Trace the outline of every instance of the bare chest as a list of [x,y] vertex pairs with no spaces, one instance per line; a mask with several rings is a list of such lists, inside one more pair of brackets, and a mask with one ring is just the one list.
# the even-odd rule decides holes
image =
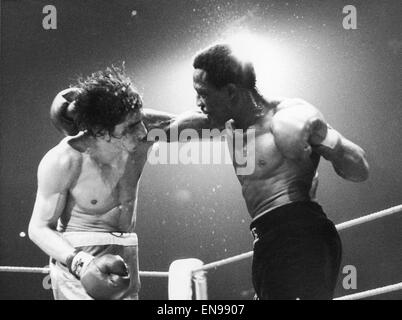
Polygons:
[[243,133],[234,131],[228,135],[228,144],[232,157],[236,173],[241,182],[246,179],[265,179],[273,175],[277,168],[283,164],[284,158],[276,146],[273,135],[270,131],[259,128],[256,129],[252,128]]
[[82,163],[81,172],[74,186],[70,191],[74,205],[89,213],[101,213],[106,212],[118,205],[128,203],[133,203],[135,200],[137,187],[146,159],[146,152],[141,154],[135,153],[131,154],[126,158],[111,165],[100,165],[94,161],[89,156],[85,156]]

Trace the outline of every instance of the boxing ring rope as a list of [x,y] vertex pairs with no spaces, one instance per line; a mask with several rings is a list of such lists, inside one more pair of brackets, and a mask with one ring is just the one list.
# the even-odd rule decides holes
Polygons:
[[49,273],[49,268],[31,267],[21,267],[5,266],[1,266],[0,268],[0,272],[27,273],[36,273],[45,274]]
[[[388,216],[398,213],[402,212],[402,205],[398,205],[393,207],[370,214],[338,224],[336,225],[336,229],[339,231],[343,230],[359,225],[379,219]],[[355,300],[378,295],[395,291],[402,289],[402,282],[400,283],[366,291],[354,294],[336,298],[335,300]],[[198,273],[208,270],[217,268],[227,264],[247,259],[253,256],[253,250],[245,253],[235,256],[207,264],[206,264],[199,268],[193,270],[193,274],[195,275]]]
[[[45,274],[49,273],[49,268],[47,267],[42,268],[38,267],[24,267],[4,266],[0,266],[0,272],[4,272],[23,273],[34,273]],[[168,272],[148,271],[139,271],[139,275],[143,277],[168,277],[169,273]]]
[[382,287],[375,289],[365,291],[353,294],[340,297],[333,299],[336,300],[356,300],[365,298],[375,296],[382,294],[388,293],[400,290],[402,289],[402,282],[399,283]]
[[372,221],[373,221],[380,218],[402,212],[402,205],[398,205],[381,211],[358,218],[342,223],[336,225],[337,230],[339,231],[355,226]]
[[[202,261],[195,259],[189,259],[177,260],[172,263],[169,272],[147,271],[139,271],[141,277],[165,277],[169,278],[169,298],[191,299],[192,295],[191,281],[193,281],[195,288],[195,295],[197,300],[207,300],[207,291],[205,271],[213,269],[232,263],[247,259],[253,256],[253,251],[249,251],[238,255],[210,263],[202,265]],[[340,231],[398,213],[402,212],[402,205],[399,205],[348,221],[336,225],[336,229]],[[336,298],[333,300],[356,300],[375,296],[386,293],[397,291],[402,289],[402,282],[395,284],[386,286],[353,294]],[[49,272],[49,268],[26,267],[0,266],[0,272],[39,273],[45,274]],[[184,294],[177,294],[176,289],[173,284],[173,278],[177,278],[181,275],[187,280],[182,282],[180,290],[185,290]],[[189,278],[190,284],[187,282]]]
[[[392,215],[398,213],[402,211],[402,204],[397,206],[393,207],[381,211],[348,221],[341,223],[336,225],[336,229],[339,231],[343,230],[362,224],[382,218],[386,216]],[[195,270],[193,272],[205,271],[207,270],[216,268],[230,263],[240,261],[249,258],[253,256],[253,250],[245,253],[232,257],[221,260],[207,264],[202,267]]]

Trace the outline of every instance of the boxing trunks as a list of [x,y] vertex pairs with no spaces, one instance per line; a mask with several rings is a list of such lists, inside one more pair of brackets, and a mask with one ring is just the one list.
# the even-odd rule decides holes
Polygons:
[[252,267],[252,277],[255,290],[258,299],[277,300],[300,299],[332,299],[340,267],[342,247],[340,239],[334,224],[327,218],[320,205],[310,201],[304,201],[287,204],[260,215],[252,222],[250,227],[254,238],[254,253]]

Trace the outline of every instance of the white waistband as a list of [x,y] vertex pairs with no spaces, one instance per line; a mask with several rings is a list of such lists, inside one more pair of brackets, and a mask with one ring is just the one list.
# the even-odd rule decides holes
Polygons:
[[115,245],[130,246],[134,246],[138,245],[138,238],[136,233],[122,233],[116,232],[112,233],[102,232],[65,232],[61,233],[62,237],[69,242],[72,246],[77,247],[85,246],[102,245]]

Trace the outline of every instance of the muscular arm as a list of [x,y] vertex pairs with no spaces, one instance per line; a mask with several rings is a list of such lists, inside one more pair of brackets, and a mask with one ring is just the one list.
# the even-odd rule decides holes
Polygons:
[[[144,109],[144,123],[148,130],[148,140],[153,140],[157,136],[159,140],[169,142],[180,141],[187,142],[187,135],[180,136],[181,133],[185,133],[185,130],[190,129],[200,138],[202,138],[202,129],[213,129],[213,126],[207,116],[200,111],[190,111],[177,115],[150,109]],[[219,129],[212,133],[212,136],[219,135]]]
[[[351,181],[358,182],[364,181],[368,178],[369,172],[369,167],[364,150],[357,145],[336,132],[335,134],[339,134],[339,140],[333,149],[321,144],[313,146],[313,149],[318,153],[331,162],[337,174],[343,178]],[[330,130],[335,130],[331,128]]]
[[74,162],[67,154],[60,154],[56,147],[47,153],[40,163],[38,170],[38,189],[33,211],[28,230],[29,236],[32,241],[42,249],[45,253],[59,261],[65,263],[68,256],[74,252],[74,248],[69,243],[64,240],[56,230],[57,222],[66,204],[67,193],[74,174]]
[[331,162],[337,174],[343,178],[352,181],[359,182],[367,179],[369,167],[364,150],[360,147],[344,137],[339,133],[327,124],[322,114],[315,107],[300,99],[288,99],[278,105],[278,109],[273,118],[272,125],[272,130],[276,140],[279,149],[283,152],[285,156],[296,158],[309,156],[313,150]]

